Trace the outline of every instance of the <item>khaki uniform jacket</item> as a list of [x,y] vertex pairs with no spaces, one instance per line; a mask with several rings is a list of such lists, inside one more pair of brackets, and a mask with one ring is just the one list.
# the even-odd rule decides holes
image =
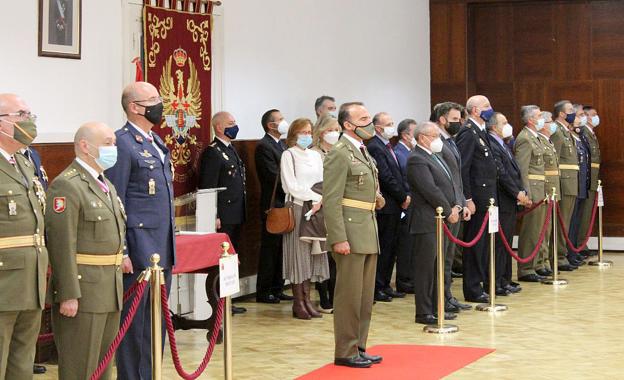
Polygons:
[[376,171],[376,166],[367,151],[365,156],[359,148],[354,146],[344,135],[324,158],[323,206],[327,235],[328,248],[336,243],[348,241],[352,253],[363,254],[377,254],[379,250],[376,216],[374,208],[372,210],[343,206],[343,199],[353,200],[373,204],[376,200],[376,191],[378,187]]
[[110,191],[110,199],[100,188],[95,178],[75,161],[52,182],[48,192],[48,200],[46,227],[50,238],[49,248],[52,273],[49,295],[52,302],[57,303],[70,299],[79,299],[79,311],[97,313],[112,312],[121,310],[123,292],[122,273],[119,265],[80,265],[76,263],[76,254],[101,255],[109,255],[122,254],[124,249],[125,223],[125,213],[112,183],[105,179]]
[[560,201],[561,197],[559,166],[558,155],[551,141],[544,136],[545,135],[537,134],[544,147],[543,153],[545,176],[545,190],[547,194],[552,194],[552,189],[554,186],[556,193],[556,199]]
[[[0,311],[13,311],[43,309],[45,303],[46,278],[48,262],[48,255],[46,247],[41,245],[45,236],[44,223],[45,194],[34,172],[33,166],[22,154],[15,154],[16,167],[9,163],[4,157],[0,155],[0,238],[5,248],[0,248]],[[22,237],[27,240],[29,235],[33,244],[15,248],[10,246],[16,243],[9,238]],[[15,169],[19,167],[20,173]]]
[[590,191],[597,191],[599,177],[599,173],[601,160],[601,153],[598,140],[596,134],[589,129],[586,125],[583,132],[587,142],[589,143],[591,160],[591,168]]
[[534,135],[526,126],[518,135],[514,146],[514,150],[517,163],[519,167],[524,189],[527,191],[528,195],[533,202],[538,202],[544,199],[546,195],[544,179],[544,146],[537,136]]
[[[556,122],[558,127],[557,132],[551,136],[551,140],[559,156],[561,193],[563,195],[578,196],[578,175],[579,173],[578,164],[579,166],[577,153],[576,142],[570,131],[564,126],[558,122]],[[576,170],[562,168],[563,165],[570,166],[568,165],[576,166]]]

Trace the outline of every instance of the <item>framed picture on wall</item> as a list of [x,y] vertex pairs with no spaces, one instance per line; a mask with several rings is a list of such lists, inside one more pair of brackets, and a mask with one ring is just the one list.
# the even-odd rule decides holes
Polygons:
[[81,59],[81,6],[82,0],[39,0],[38,54],[39,56],[58,57],[64,58]]

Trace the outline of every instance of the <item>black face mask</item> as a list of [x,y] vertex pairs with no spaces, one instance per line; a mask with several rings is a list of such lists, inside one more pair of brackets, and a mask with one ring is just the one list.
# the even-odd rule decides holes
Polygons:
[[150,122],[155,125],[160,123],[162,121],[163,107],[163,103],[161,102],[156,104],[148,106],[145,106],[145,113],[141,116],[143,116]]
[[449,122],[446,129],[448,133],[452,136],[456,135],[459,131],[461,127],[461,122]]

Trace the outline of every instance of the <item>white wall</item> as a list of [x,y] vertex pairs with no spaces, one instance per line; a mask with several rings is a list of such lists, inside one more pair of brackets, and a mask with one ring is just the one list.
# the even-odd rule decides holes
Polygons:
[[109,1],[83,0],[82,53],[82,60],[41,57],[37,53],[38,15],[38,1],[33,0],[19,1],[1,0],[0,5],[0,14],[2,18],[0,25],[0,50],[2,54],[0,61],[0,92],[13,92],[22,96],[38,116],[39,136],[35,142],[53,142],[72,141],[75,130],[85,121],[94,120],[103,121],[116,128],[123,121],[119,99],[122,86],[121,31],[121,1]]
[[[233,113],[242,129],[239,137],[249,139],[263,136],[260,124],[261,113],[271,108],[279,108],[289,121],[302,116],[315,120],[313,105],[316,98],[324,94],[334,96],[338,103],[356,100],[365,102],[370,112],[388,111],[394,118],[396,123],[407,117],[423,120],[430,116],[429,23],[428,0],[269,0],[261,1],[239,0],[227,0],[215,12],[224,14],[223,19],[216,22],[224,25],[223,108]],[[219,52],[218,40],[214,42],[214,54]]]
[[[429,114],[429,13],[427,0],[388,0],[383,2],[370,0],[228,0],[214,11],[223,15],[216,17],[213,39],[213,110],[226,109],[233,113],[242,129],[239,136],[243,139],[260,138],[263,134],[260,124],[261,113],[271,108],[279,108],[290,122],[301,115],[315,120],[313,104],[318,95],[330,94],[340,102],[358,100],[364,101],[371,112],[386,111],[391,113],[397,122],[406,117],[425,119]],[[37,57],[37,1],[15,1],[1,0],[0,13],[4,16],[0,26],[0,51],[6,52],[0,60],[0,92],[15,92],[23,96],[38,116],[39,134],[36,142],[70,142],[76,128],[87,120],[105,121],[115,129],[124,121],[119,101],[124,78],[132,68],[130,61],[135,54],[126,46],[130,44],[133,18],[121,13],[137,13],[136,9],[124,5],[134,0],[83,0],[82,60]]]

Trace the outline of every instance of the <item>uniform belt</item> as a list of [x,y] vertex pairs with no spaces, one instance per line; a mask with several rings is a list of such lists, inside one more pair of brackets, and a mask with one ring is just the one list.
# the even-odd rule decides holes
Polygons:
[[591,168],[600,168],[600,163],[591,163]]
[[529,180],[536,180],[545,181],[545,175],[529,174],[528,177]]
[[558,170],[549,170],[551,171],[546,171],[544,172],[545,176],[559,176],[560,174]]
[[32,235],[19,236],[0,238],[0,249],[18,248],[35,246],[34,247],[46,246],[45,245],[44,237],[38,234]]
[[375,206],[377,205],[373,202],[368,202],[356,200],[346,198],[342,198],[342,205],[348,207],[361,209],[371,211],[375,211]]
[[122,262],[123,254],[108,254],[104,255],[96,254],[86,254],[76,253],[76,263],[82,265],[104,266],[107,265],[120,265]]
[[569,164],[560,164],[559,167],[559,169],[564,170],[574,170],[578,171],[579,169],[579,165]]

